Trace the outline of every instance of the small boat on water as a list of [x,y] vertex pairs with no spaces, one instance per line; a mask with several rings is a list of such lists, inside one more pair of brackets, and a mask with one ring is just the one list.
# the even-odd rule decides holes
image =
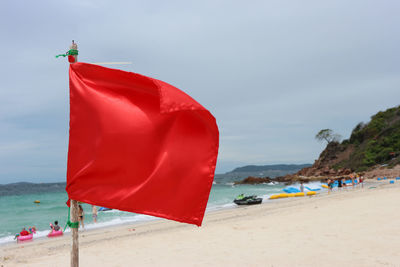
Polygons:
[[249,196],[245,196],[243,193],[235,198],[233,202],[238,205],[250,205],[261,204],[262,202],[262,198],[257,198],[257,196],[255,195]]

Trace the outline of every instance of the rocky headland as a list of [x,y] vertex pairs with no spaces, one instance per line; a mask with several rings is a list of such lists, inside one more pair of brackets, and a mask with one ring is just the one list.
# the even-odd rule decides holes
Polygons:
[[248,177],[234,184],[251,184],[268,183],[274,181],[278,182],[291,183],[302,181],[306,182],[318,180],[323,181],[329,178],[349,177],[352,174],[356,173],[362,175],[366,178],[387,177],[396,177],[400,176],[400,106],[381,111],[371,117],[371,121],[367,123],[359,123],[353,130],[350,138],[339,142],[335,140],[330,141],[312,166],[303,168],[294,174],[289,174],[275,178],[265,177]]

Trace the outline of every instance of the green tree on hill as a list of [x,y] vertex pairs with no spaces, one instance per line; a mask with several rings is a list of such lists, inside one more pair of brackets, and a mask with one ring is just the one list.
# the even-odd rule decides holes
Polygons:
[[341,138],[341,136],[340,135],[335,133],[330,129],[323,129],[318,132],[318,134],[314,137],[319,141],[323,141],[325,140],[328,144],[332,142],[339,142]]

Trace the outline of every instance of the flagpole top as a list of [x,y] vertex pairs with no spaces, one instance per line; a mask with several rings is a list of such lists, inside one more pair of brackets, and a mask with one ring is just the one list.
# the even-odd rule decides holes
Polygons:
[[78,50],[78,46],[77,45],[74,41],[73,39],[72,41],[72,45],[71,43],[70,49]]
[[78,60],[78,46],[74,41],[73,39],[72,41],[72,45],[71,43],[70,50],[68,52],[68,60],[70,64],[76,63]]

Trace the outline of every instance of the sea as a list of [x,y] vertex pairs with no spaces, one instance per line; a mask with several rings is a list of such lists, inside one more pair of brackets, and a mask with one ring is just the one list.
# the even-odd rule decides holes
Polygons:
[[[19,183],[10,185],[0,185],[0,246],[14,241],[15,234],[20,232],[23,227],[36,226],[37,232],[34,238],[46,237],[50,230],[49,224],[57,220],[60,226],[64,228],[68,217],[68,209],[66,202],[68,198],[65,189],[65,183],[40,184]],[[263,202],[273,201],[267,199],[274,194],[281,193],[286,186],[282,183],[272,182],[267,184],[249,185],[235,185],[231,183],[218,184],[214,183],[211,190],[206,212],[214,211],[224,209],[238,208],[233,202],[234,198],[240,194],[251,195],[256,195],[263,198]],[[83,204],[85,215],[85,229],[92,229],[136,222],[142,222],[160,219],[155,217],[116,210],[98,212],[98,219],[97,223],[92,222],[91,209],[91,205]],[[316,182],[312,187],[321,185]],[[38,199],[41,203],[33,203]],[[290,185],[295,187],[299,185]],[[71,231],[68,228],[66,232]]]

